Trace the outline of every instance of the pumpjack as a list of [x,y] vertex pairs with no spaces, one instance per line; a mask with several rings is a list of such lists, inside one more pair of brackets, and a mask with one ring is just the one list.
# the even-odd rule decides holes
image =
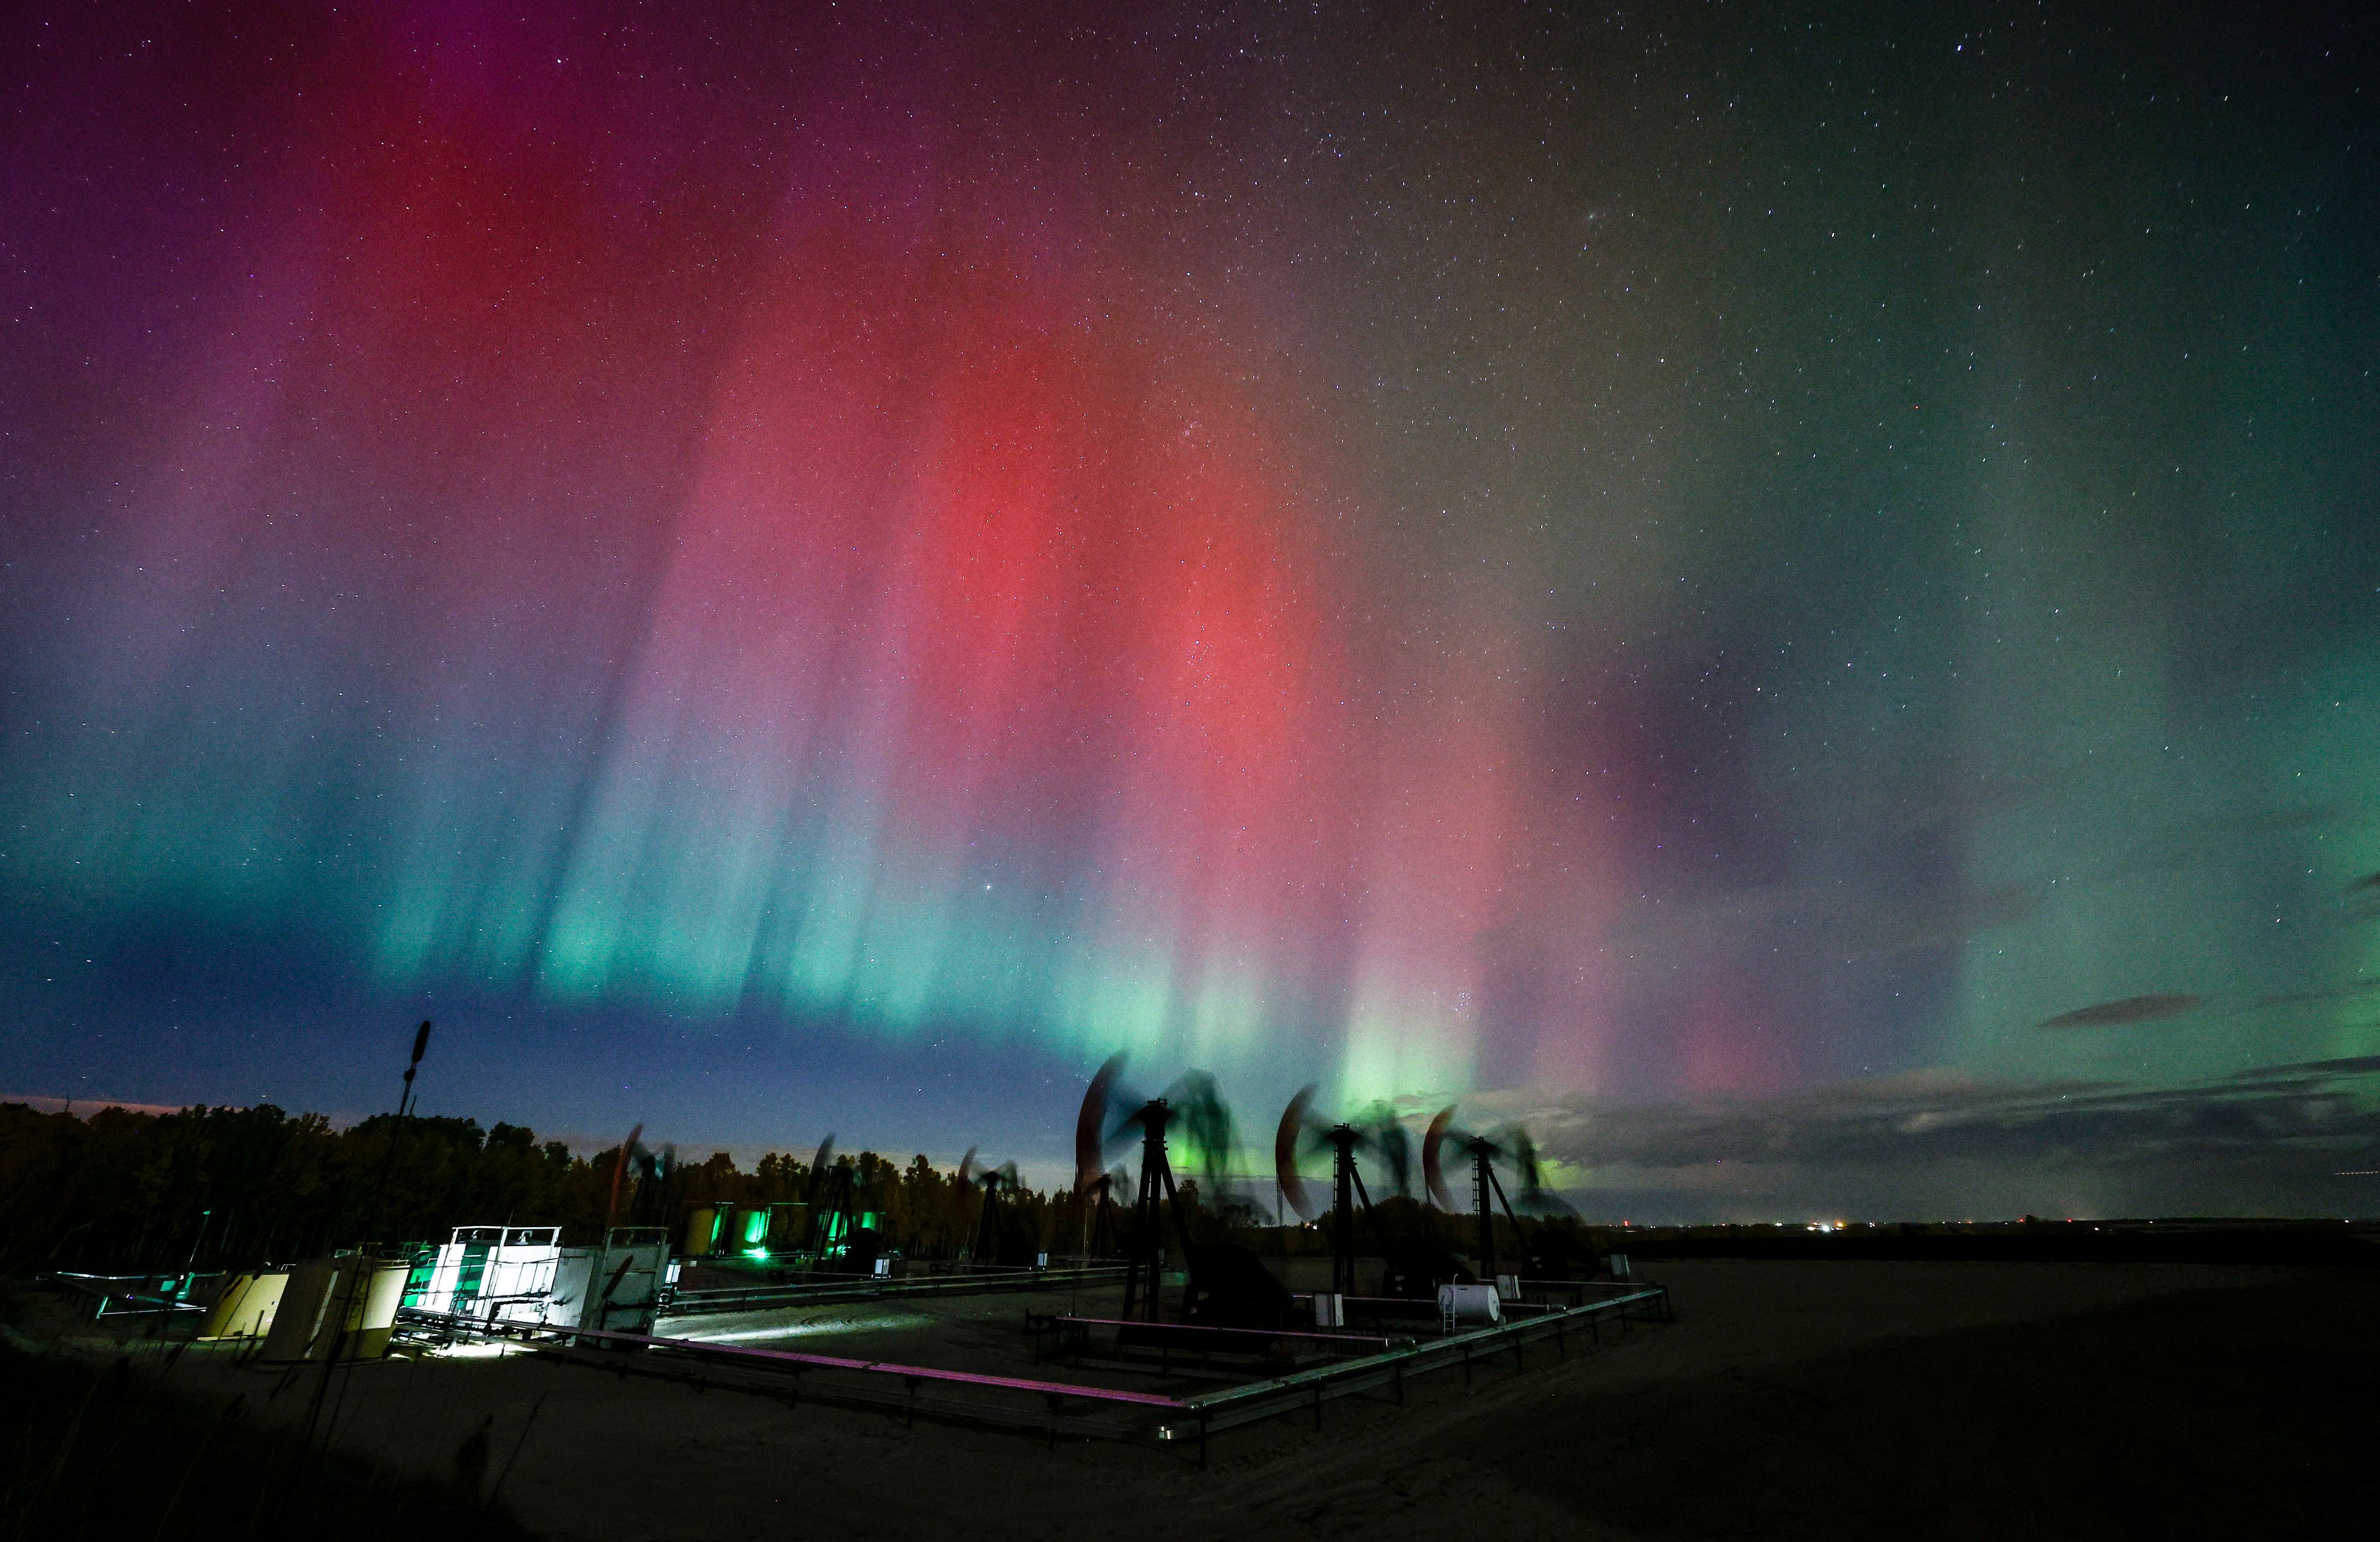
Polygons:
[[1003,1189],[1013,1192],[1019,1186],[1018,1172],[1013,1160],[997,1168],[976,1169],[976,1151],[971,1147],[961,1161],[959,1175],[962,1185],[971,1182],[982,1189],[982,1199],[970,1256],[978,1265],[1001,1265],[1009,1262],[1012,1252],[1010,1232],[1000,1200]]
[[1332,1201],[1330,1211],[1333,1265],[1331,1292],[1344,1295],[1358,1294],[1355,1213],[1358,1204],[1386,1269],[1381,1289],[1390,1296],[1427,1298],[1442,1283],[1470,1281],[1470,1271],[1428,1236],[1390,1237],[1381,1222],[1363,1174],[1358,1153],[1368,1153],[1381,1160],[1398,1196],[1410,1192],[1410,1146],[1404,1128],[1386,1106],[1378,1107],[1367,1118],[1330,1123],[1311,1111],[1317,1088],[1309,1085],[1290,1101],[1276,1130],[1276,1179],[1284,1199],[1305,1220],[1313,1221],[1318,1214],[1300,1170],[1301,1159],[1328,1149],[1332,1155]]
[[1108,1224],[1109,1159],[1137,1141],[1140,1167],[1132,1218],[1123,1246],[1127,1265],[1123,1317],[1162,1321],[1163,1269],[1169,1220],[1186,1273],[1178,1320],[1213,1326],[1279,1327],[1289,1312],[1290,1297],[1251,1252],[1232,1244],[1200,1244],[1196,1240],[1169,1152],[1169,1139],[1177,1129],[1202,1167],[1201,1176],[1217,1191],[1229,1183],[1226,1163],[1235,1145],[1230,1116],[1210,1077],[1195,1070],[1176,1079],[1161,1097],[1137,1098],[1119,1086],[1125,1057],[1120,1053],[1104,1063],[1088,1087],[1077,1124],[1077,1193],[1099,1197],[1099,1220]]
[[1498,1175],[1498,1166],[1509,1168],[1521,1184],[1523,1208],[1538,1210],[1565,1208],[1543,1185],[1534,1144],[1526,1131],[1515,1125],[1488,1136],[1454,1128],[1451,1105],[1434,1117],[1426,1133],[1423,1147],[1425,1179],[1433,1200],[1444,1210],[1458,1211],[1445,1179],[1442,1152],[1450,1142],[1470,1160],[1480,1277],[1493,1281],[1500,1274],[1494,1221],[1497,1209],[1501,1210],[1523,1254],[1522,1264],[1546,1273],[1548,1262],[1567,1261],[1577,1253],[1574,1243],[1549,1224],[1541,1225],[1536,1237],[1524,1227]]
[[877,1232],[857,1223],[863,1220],[855,1208],[852,1167],[832,1162],[833,1135],[830,1132],[818,1149],[809,1172],[807,1194],[810,1221],[808,1244],[812,1272],[872,1274],[879,1247]]

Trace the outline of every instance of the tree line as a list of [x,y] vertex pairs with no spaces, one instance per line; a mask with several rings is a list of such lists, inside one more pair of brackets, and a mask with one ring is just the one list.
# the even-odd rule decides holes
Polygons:
[[[608,1223],[666,1226],[676,1245],[683,1218],[696,1205],[766,1205],[812,1197],[810,1161],[771,1151],[747,1172],[725,1151],[688,1163],[614,1147],[583,1156],[523,1126],[455,1118],[376,1116],[342,1130],[318,1113],[290,1114],[276,1106],[195,1107],[162,1115],[105,1107],[85,1116],[0,1103],[0,1271],[57,1269],[127,1274],[246,1267],[310,1257],[363,1244],[441,1241],[461,1225],[559,1226],[567,1245],[598,1242]],[[865,1150],[830,1160],[851,1173],[854,1208],[873,1213],[882,1244],[918,1257],[950,1257],[974,1242],[980,1191],[917,1154],[905,1165]],[[1086,1203],[1069,1192],[1051,1195],[1020,1185],[1001,1194],[1013,1246],[1073,1253],[1081,1247]]]
[[[697,1162],[619,1146],[584,1156],[510,1123],[381,1114],[342,1130],[316,1112],[291,1115],[276,1106],[195,1107],[164,1114],[104,1108],[82,1116],[0,1102],[0,1273],[55,1269],[126,1275],[248,1268],[321,1256],[344,1247],[443,1241],[459,1225],[559,1226],[565,1245],[597,1243],[610,1224],[667,1227],[674,1248],[684,1246],[684,1220],[697,1206],[758,1206],[825,1198],[808,1159],[771,1151],[747,1172],[724,1151]],[[831,1157],[827,1176],[848,1170],[853,1209],[872,1214],[880,1245],[913,1258],[952,1259],[977,1241],[981,1190],[918,1153],[904,1164],[864,1151]],[[1000,1194],[1007,1262],[1093,1251],[1092,1197],[1016,1184]],[[1196,1179],[1184,1179],[1181,1197],[1198,1242],[1237,1241],[1273,1253],[1328,1252],[1325,1228],[1280,1226],[1227,1184],[1204,1196]],[[1383,1196],[1358,1233],[1364,1252],[1394,1236],[1467,1251],[1475,1223],[1403,1197]],[[1520,1238],[1499,1218],[1499,1249],[1514,1249]],[[1551,1224],[1585,1243],[1588,1232],[1568,1218]],[[1129,1188],[1114,1195],[1121,1212],[1132,1208]]]

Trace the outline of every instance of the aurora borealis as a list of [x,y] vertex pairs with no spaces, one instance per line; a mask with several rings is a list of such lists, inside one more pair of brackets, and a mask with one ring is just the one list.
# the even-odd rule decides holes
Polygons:
[[[891,1147],[1058,1157],[1082,1075],[1117,1047],[1151,1068],[1205,1065],[1252,1108],[1318,1079],[1339,1099],[1463,1096],[1534,1113],[1580,1192],[1674,1193],[1678,1213],[1727,1210],[1730,1147],[1655,1177],[1680,1109],[1741,1122],[1885,1087],[1895,1129],[2077,1097],[2213,1121],[2259,1175],[2238,1204],[2355,1203],[2380,1019],[2380,149],[2368,22],[2240,13],[1664,5],[1595,8],[613,6],[37,6],[8,18],[0,281],[0,971],[10,1003],[0,1090],[370,1110],[419,1015],[443,1024],[431,1105],[612,1137],[636,1120],[691,1141],[797,1147],[828,1125]],[[2088,1134],[2060,1140],[2062,1196],[2093,1203]],[[2223,1087],[2314,1078],[2251,1119]]]

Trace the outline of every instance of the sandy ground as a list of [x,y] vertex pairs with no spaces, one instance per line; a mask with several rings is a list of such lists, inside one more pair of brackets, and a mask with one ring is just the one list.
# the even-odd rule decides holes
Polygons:
[[[1483,1537],[2286,1536],[2367,1529],[2380,1485],[2369,1449],[2371,1389],[2380,1385],[2380,1279],[2372,1274],[2183,1266],[1709,1261],[1665,1263],[1679,1318],[1554,1361],[1415,1380],[1404,1409],[1365,1398],[1330,1403],[1322,1425],[1283,1420],[1218,1438],[1208,1471],[1169,1451],[994,1433],[695,1387],[526,1358],[394,1362],[358,1368],[337,1395],[334,1442],[400,1471],[446,1482],[460,1446],[483,1428],[504,1509],[540,1536],[625,1542],[802,1536]],[[688,1327],[711,1334],[770,1330],[773,1346],[1014,1369],[1020,1366],[1022,1302],[984,1296],[917,1307],[868,1305]],[[243,1390],[267,1419],[302,1421],[308,1381],[192,1354],[174,1372],[187,1396],[220,1402]]]

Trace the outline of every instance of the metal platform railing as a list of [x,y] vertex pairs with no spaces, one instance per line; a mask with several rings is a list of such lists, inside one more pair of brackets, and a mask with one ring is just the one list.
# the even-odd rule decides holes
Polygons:
[[1180,1400],[1186,1417],[1160,1423],[1152,1433],[1159,1441],[1197,1440],[1204,1463],[1206,1442],[1212,1433],[1253,1422],[1311,1410],[1318,1428],[1324,1402],[1388,1386],[1402,1402],[1404,1378],[1461,1365],[1467,1379],[1475,1366],[1495,1360],[1509,1349],[1519,1366],[1526,1345],[1550,1339],[1565,1356],[1569,1334],[1583,1328],[1599,1343],[1604,1321],[1615,1322],[1624,1334],[1635,1320],[1674,1320],[1666,1287],[1648,1284],[1572,1306],[1550,1307],[1493,1326],[1434,1339],[1419,1339],[1409,1347]]
[[[657,1357],[791,1379],[787,1399],[858,1404],[965,1422],[1095,1439],[1196,1444],[1202,1466],[1212,1434],[1256,1422],[1310,1411],[1318,1427],[1325,1402],[1389,1386],[1402,1402],[1405,1378],[1460,1366],[1466,1374],[1508,1354],[1524,1366],[1525,1346],[1551,1340],[1565,1355],[1570,1336],[1584,1330],[1598,1342],[1607,1322],[1627,1333],[1635,1321],[1672,1319],[1667,1289],[1646,1283],[1573,1306],[1548,1306],[1495,1326],[1416,1342],[1348,1360],[1187,1397],[795,1351],[762,1349],[663,1336],[464,1319],[407,1309],[399,1321],[414,1328],[478,1338],[514,1340],[539,1353],[568,1354],[575,1345],[641,1351]],[[599,1363],[625,1371],[606,1356]]]
[[1121,1283],[1127,1270],[1121,1266],[1067,1269],[999,1269],[969,1273],[887,1278],[827,1276],[805,1281],[708,1290],[677,1290],[663,1315],[674,1317],[893,1297],[941,1296],[1070,1289]]
[[[1047,1352],[1052,1358],[1080,1357],[1089,1347],[1094,1334],[1106,1338],[1118,1349],[1258,1357],[1280,1351],[1357,1354],[1383,1352],[1410,1343],[1412,1339],[1365,1333],[1216,1326],[1060,1315],[1042,1316],[1027,1312],[1026,1330],[1035,1341],[1037,1364]],[[1045,1349],[1045,1341],[1055,1337],[1055,1349]],[[1168,1363],[1160,1359],[1160,1372]]]
[[206,1305],[188,1299],[201,1281],[220,1280],[220,1272],[128,1275],[98,1275],[68,1271],[44,1271],[36,1274],[34,1282],[95,1299],[94,1320],[124,1316],[168,1316],[177,1313],[205,1313]]
[[[431,1324],[431,1314],[407,1313],[416,1325],[463,1337],[512,1340],[535,1353],[567,1355],[575,1346],[639,1351],[710,1368],[759,1372],[792,1384],[783,1394],[790,1403],[804,1400],[881,1408],[911,1417],[920,1413],[954,1421],[1101,1439],[1142,1439],[1148,1419],[1178,1408],[1178,1400],[1160,1394],[792,1351],[760,1349],[652,1335],[448,1319]],[[608,1369],[627,1369],[608,1355],[596,1362]]]

